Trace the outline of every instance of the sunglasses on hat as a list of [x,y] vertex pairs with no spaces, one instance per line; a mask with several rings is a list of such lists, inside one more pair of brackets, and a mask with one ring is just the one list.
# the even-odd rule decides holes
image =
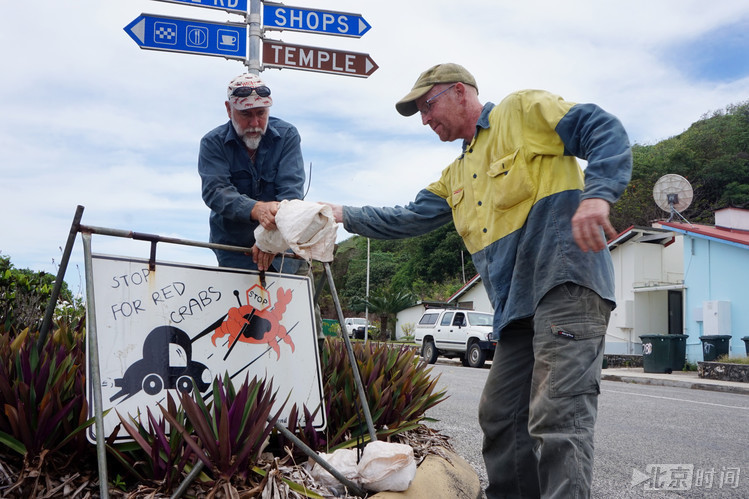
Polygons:
[[266,97],[270,96],[271,92],[270,88],[264,85],[256,87],[244,86],[237,87],[232,93],[231,96],[241,98],[250,96],[254,92],[260,97]]

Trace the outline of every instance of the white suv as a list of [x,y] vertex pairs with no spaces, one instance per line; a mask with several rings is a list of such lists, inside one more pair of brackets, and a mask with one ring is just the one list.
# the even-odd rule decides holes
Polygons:
[[428,309],[424,313],[415,328],[415,341],[420,347],[421,354],[428,364],[434,363],[440,354],[448,358],[459,357],[464,366],[483,367],[485,360],[493,358],[497,342],[493,334],[493,314],[463,309]]
[[346,331],[349,337],[354,337],[355,332],[361,328],[361,337],[363,338],[363,334],[364,330],[367,326],[367,320],[364,318],[345,318],[344,321]]

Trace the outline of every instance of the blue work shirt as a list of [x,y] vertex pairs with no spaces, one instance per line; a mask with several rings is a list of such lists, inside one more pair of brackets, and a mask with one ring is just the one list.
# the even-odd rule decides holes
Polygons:
[[[251,219],[251,212],[257,201],[274,201],[302,199],[305,176],[299,133],[293,125],[275,117],[269,117],[267,129],[259,144],[254,162],[250,158],[248,151],[230,121],[207,133],[201,140],[198,163],[198,169],[202,182],[202,198],[211,211],[209,219],[210,231],[210,242],[250,248],[255,244],[254,231],[259,223]],[[257,269],[251,257],[240,252],[214,250],[220,266],[250,269]],[[299,266],[299,262],[287,259],[283,271],[293,274]],[[281,272],[279,256],[274,262],[275,269]]]
[[[476,133],[471,142],[464,142],[462,154],[443,171],[440,179],[421,191],[411,204],[389,208],[343,207],[343,219],[345,230],[370,237],[385,239],[409,237],[429,232],[452,219],[471,254],[495,311],[494,324],[497,333],[514,320],[532,316],[541,298],[556,285],[572,282],[591,289],[614,305],[614,274],[609,251],[582,252],[573,239],[571,220],[581,200],[589,197],[600,198],[612,203],[620,197],[630,178],[632,161],[628,138],[619,120],[596,105],[571,103],[547,92],[531,90],[511,94],[498,105],[487,102],[477,123]],[[588,161],[584,174],[573,155]]]

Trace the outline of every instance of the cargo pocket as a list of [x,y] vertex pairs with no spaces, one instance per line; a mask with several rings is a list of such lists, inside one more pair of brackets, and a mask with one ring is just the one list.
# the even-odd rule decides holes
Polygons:
[[588,323],[573,323],[575,324],[552,325],[550,333],[553,337],[553,354],[550,391],[551,397],[568,397],[582,394],[595,393],[600,393],[600,377],[606,330],[606,326],[602,324]]

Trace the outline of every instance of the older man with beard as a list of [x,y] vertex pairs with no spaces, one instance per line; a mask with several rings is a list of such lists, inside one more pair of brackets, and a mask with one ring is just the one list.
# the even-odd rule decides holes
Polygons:
[[[293,125],[269,114],[272,101],[270,88],[256,75],[247,73],[236,77],[228,85],[225,105],[229,121],[207,133],[201,140],[199,153],[198,168],[202,181],[202,198],[210,210],[210,242],[251,248],[255,244],[254,231],[259,224],[268,229],[275,229],[275,217],[280,200],[303,199],[304,171],[300,135]],[[299,271],[299,260],[283,259],[264,253],[254,248],[252,255],[214,249],[220,266],[249,269],[269,269],[281,272],[294,273]]]

